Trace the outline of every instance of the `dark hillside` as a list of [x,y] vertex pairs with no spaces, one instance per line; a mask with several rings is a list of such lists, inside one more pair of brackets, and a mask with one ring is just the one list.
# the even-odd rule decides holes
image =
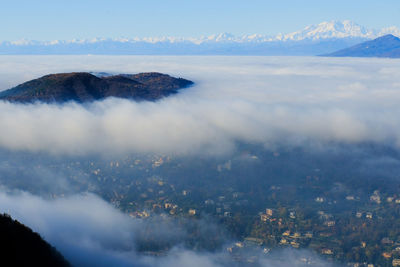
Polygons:
[[41,238],[40,235],[34,232],[29,228],[15,220],[13,220],[8,214],[0,215],[0,251],[2,266],[40,266],[44,267],[70,266],[70,265],[57,250]]

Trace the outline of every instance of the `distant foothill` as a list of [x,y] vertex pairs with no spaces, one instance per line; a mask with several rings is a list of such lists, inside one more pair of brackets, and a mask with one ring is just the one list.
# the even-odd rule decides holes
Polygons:
[[331,53],[323,55],[321,56],[336,57],[372,57],[395,58],[400,58],[400,38],[397,37],[390,34],[383,36],[370,41],[365,42]]

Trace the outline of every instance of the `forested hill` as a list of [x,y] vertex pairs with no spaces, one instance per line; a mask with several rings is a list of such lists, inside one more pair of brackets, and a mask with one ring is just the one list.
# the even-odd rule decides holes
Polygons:
[[37,266],[46,267],[71,266],[58,251],[40,237],[40,235],[34,232],[29,228],[15,220],[13,220],[8,214],[2,214],[0,217],[0,244],[1,266]]
[[71,101],[81,103],[104,99],[108,97],[114,97],[141,100],[154,101],[178,92],[178,90],[189,86],[194,82],[185,79],[173,77],[165,74],[153,72],[134,74],[126,74],[99,76],[84,72],[75,72],[71,73],[61,73],[48,75],[24,83],[0,93],[0,99],[15,102],[50,102],[61,103]]

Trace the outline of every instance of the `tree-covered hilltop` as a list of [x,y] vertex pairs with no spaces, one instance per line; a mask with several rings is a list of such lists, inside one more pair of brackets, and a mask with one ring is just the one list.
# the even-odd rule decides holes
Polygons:
[[40,78],[29,81],[7,90],[0,92],[0,99],[15,102],[29,103],[32,102],[61,103],[71,101],[81,103],[100,100],[110,97],[126,98],[128,99],[154,101],[172,94],[176,94],[178,90],[193,85],[192,81],[187,80],[180,78],[175,78],[165,74],[152,72],[148,73],[111,75],[99,76],[84,72],[74,72],[72,73],[63,73],[46,75]]

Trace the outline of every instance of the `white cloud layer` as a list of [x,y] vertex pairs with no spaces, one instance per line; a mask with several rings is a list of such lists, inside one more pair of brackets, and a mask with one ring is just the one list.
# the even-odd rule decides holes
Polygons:
[[288,143],[300,144],[305,141],[328,142],[383,142],[400,146],[400,86],[398,79],[400,72],[400,61],[383,59],[345,59],[282,57],[169,57],[83,56],[78,57],[44,56],[22,57],[3,56],[0,68],[0,90],[49,73],[76,71],[103,71],[115,73],[132,73],[150,71],[158,71],[193,80],[197,85],[156,103],[144,102],[140,103],[118,99],[110,99],[85,106],[75,104],[55,105],[38,104],[30,105],[20,105],[0,102],[0,147],[12,150],[44,151],[58,154],[98,154],[143,152],[172,153],[223,153],[233,148],[235,141],[265,144]]

